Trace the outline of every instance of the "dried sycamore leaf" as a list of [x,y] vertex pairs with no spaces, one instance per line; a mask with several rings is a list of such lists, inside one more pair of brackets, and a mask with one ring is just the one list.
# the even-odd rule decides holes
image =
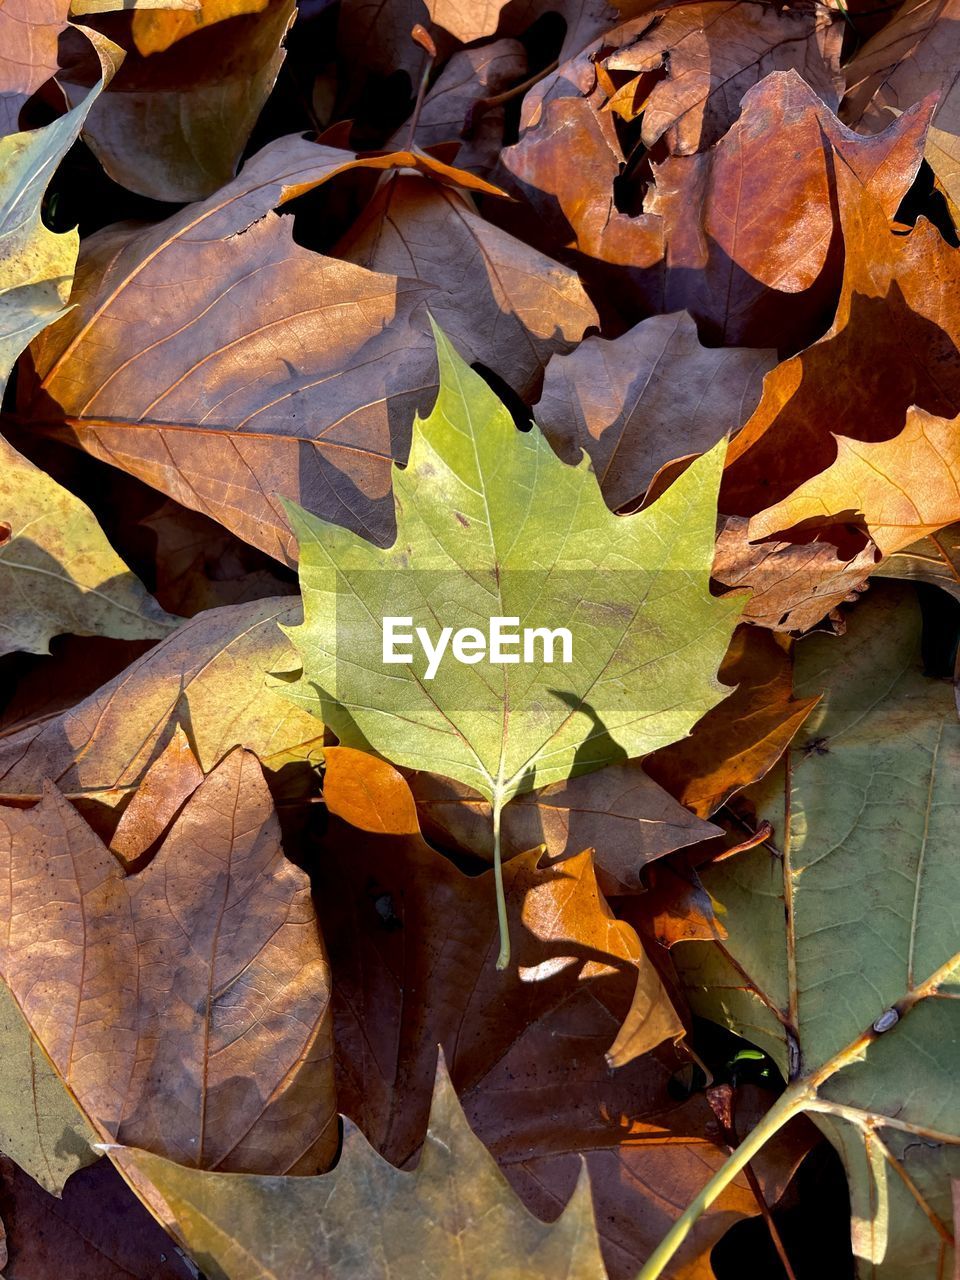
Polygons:
[[804,532],[802,541],[792,542],[776,538],[750,541],[750,521],[736,516],[726,518],[719,533],[713,571],[715,580],[731,590],[750,590],[743,614],[744,621],[779,632],[798,632],[813,629],[825,616],[837,617],[837,607],[862,589],[882,558],[876,544],[858,527],[831,525],[815,531],[815,537]]
[[827,8],[816,11],[781,10],[736,0],[726,2],[683,5],[668,10],[640,39],[621,48],[604,61],[607,71],[648,73],[664,69],[665,75],[642,101],[642,141],[650,149],[664,134],[671,154],[690,154],[704,149],[719,140],[737,117],[744,93],[771,72],[794,69],[828,107],[837,108],[841,81],[839,66],[842,25]]
[[[430,289],[430,313],[471,362],[482,362],[500,373],[510,371],[510,384],[523,396],[529,396],[538,384],[544,367],[558,347],[558,335],[565,349],[590,326],[598,324],[597,314],[575,273],[525,245],[479,216],[464,195],[414,175],[399,174],[391,177],[336,248],[337,255],[375,272],[417,281]],[[464,297],[470,300],[469,315],[464,309]]]
[[[521,224],[532,241],[554,252],[575,250],[588,266],[598,262],[637,271],[659,263],[665,253],[661,220],[651,215],[630,216],[616,208],[613,185],[626,161],[611,116],[598,114],[593,103],[579,96],[563,96],[547,101],[534,126],[529,127],[517,143],[503,151],[492,177],[521,201],[520,218],[527,206],[531,212]],[[493,215],[510,220],[515,211],[507,209]]]
[[718,674],[724,683],[736,686],[731,695],[702,718],[687,737],[650,755],[643,764],[650,776],[702,819],[710,816],[736,792],[760,780],[773,767],[816,704],[816,699],[792,697],[792,658],[787,643],[753,627],[738,627]]
[[845,638],[814,637],[798,645],[796,689],[803,697],[825,691],[783,766],[770,774],[753,795],[759,814],[773,822],[779,858],[762,846],[703,873],[704,886],[725,910],[726,942],[674,948],[695,1008],[767,1048],[793,1082],[777,1105],[780,1118],[806,1109],[840,1150],[850,1182],[854,1251],[878,1277],[928,1277],[949,1275],[950,1171],[960,1172],[960,1106],[957,1099],[955,1056],[960,1027],[960,933],[954,908],[959,890],[955,834],[960,808],[960,732],[949,684],[923,677],[919,649],[919,612],[911,594],[884,584],[853,612]]
[[859,129],[873,133],[885,128],[892,118],[932,94],[937,94],[937,104],[926,140],[925,156],[955,207],[960,205],[960,83],[955,30],[960,17],[958,0],[907,0],[897,11],[858,51],[844,69],[848,90],[843,107],[844,118]]
[[300,602],[280,598],[209,611],[188,622],[103,687],[72,708],[0,738],[0,798],[38,799],[39,780],[54,777],[62,791],[72,797],[114,806],[139,785],[149,767],[183,724],[202,770],[208,772],[236,745],[255,752],[265,767],[275,771],[292,762],[320,759],[324,729],[314,717],[296,706],[269,679],[269,673],[288,670],[297,659],[277,624],[297,621]]
[[[296,553],[279,494],[381,542],[391,536],[390,465],[406,454],[410,417],[436,384],[435,358],[423,306],[435,296],[447,308],[452,292],[371,271],[300,247],[293,240],[293,220],[271,210],[350,168],[420,167],[441,181],[495,192],[490,185],[419,152],[364,156],[290,136],[267,146],[247,163],[238,178],[211,198],[149,228],[106,229],[87,240],[74,295],[75,309],[33,347],[37,381],[20,392],[22,411],[55,422],[61,414],[81,446],[216,521],[280,560]],[[540,360],[575,343],[593,313],[570,273],[564,273],[573,301],[555,334],[551,317],[559,296],[550,279],[529,286],[515,315],[513,351],[497,373],[520,386],[537,378]],[[478,351],[489,339],[490,306],[461,294],[456,332]],[[528,260],[540,271],[544,260],[527,249]],[[169,300],[169,308],[156,308],[158,292]]]
[[[730,445],[721,496],[721,511],[750,518],[788,497],[797,487],[826,471],[837,459],[837,436],[861,443],[889,441],[903,431],[907,410],[912,406],[939,417],[952,418],[960,411],[960,367],[955,356],[960,327],[960,255],[924,217],[905,235],[890,226],[890,210],[843,165],[837,167],[837,193],[844,248],[843,285],[834,323],[821,340],[781,364],[766,377],[762,399],[754,415]],[[907,143],[922,112],[907,113],[886,134],[902,130]]]
[[[163,201],[184,201],[205,198],[231,180],[252,130],[276,80],[284,58],[283,41],[296,13],[295,0],[202,0],[197,12],[154,9],[121,15],[100,25],[125,50],[125,58],[110,89],[90,114],[84,129],[85,140],[112,179],[136,193]],[[70,103],[74,104],[86,93],[90,73],[83,61],[62,71],[59,80]]]
[[2,974],[47,1056],[99,1133],[109,1140],[129,1141],[194,1166],[278,1173],[312,1173],[327,1167],[337,1148],[328,968],[305,874],[283,859],[279,825],[259,764],[252,754],[235,750],[202,782],[147,868],[129,877],[60,792],[49,784],[37,808],[0,810],[3,892],[0,902]]
[[950,421],[911,407],[903,431],[890,441],[864,442],[837,435],[837,458],[831,466],[799,487],[787,497],[750,519],[749,536],[755,540],[801,524],[808,528],[833,524],[852,513],[862,517],[871,536],[885,557],[960,518],[960,416]]
[[702,347],[698,340],[694,322],[686,312],[649,318],[614,340],[588,336],[570,355],[554,355],[547,368],[541,397],[535,411],[537,421],[561,458],[574,464],[585,450],[590,456],[606,501],[615,510],[641,497],[660,466],[674,458],[706,451],[724,435],[735,432],[752,413],[760,397],[763,376],[776,362],[775,352]]
[[654,168],[655,188],[644,201],[646,214],[661,216],[667,264],[659,275],[653,271],[642,291],[647,305],[658,310],[689,310],[711,343],[798,349],[823,330],[823,314],[830,314],[836,298],[842,262],[835,190],[841,170],[874,198],[891,218],[921,165],[926,115],[916,110],[875,137],[863,137],[844,127],[795,71],[771,73],[744,96],[740,117],[714,148],[695,156],[673,156]]

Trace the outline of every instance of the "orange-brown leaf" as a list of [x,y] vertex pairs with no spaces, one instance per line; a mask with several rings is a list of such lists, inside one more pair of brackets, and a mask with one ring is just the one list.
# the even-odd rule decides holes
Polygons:
[[111,850],[126,867],[146,853],[161,836],[182,805],[193,793],[203,780],[203,773],[182,728],[178,726],[163,751],[151,767],[121,816],[110,843]]
[[[844,247],[843,287],[834,323],[824,337],[804,351],[781,364],[766,378],[762,400],[749,422],[730,445],[720,503],[722,512],[751,517],[789,496],[802,483],[825,471],[837,459],[837,435],[863,442],[888,441],[903,430],[907,409],[912,405],[937,416],[953,418],[960,410],[960,367],[955,356],[960,327],[960,252],[945,242],[935,227],[923,218],[906,234],[890,227],[891,207],[878,198],[874,185],[864,186],[845,164],[835,172]],[[926,113],[913,109],[871,143],[905,129],[902,142],[907,143]]]
[[960,417],[948,420],[911,407],[902,432],[888,441],[866,442],[837,436],[837,459],[826,470],[800,486],[785,499],[752,517],[748,534],[755,540],[801,524],[808,528],[833,524],[847,512],[862,515],[872,538],[885,557],[960,518]]
[[841,250],[835,191],[838,171],[849,173],[860,189],[868,189],[891,218],[909,188],[921,161],[926,114],[911,112],[880,135],[867,139],[846,129],[795,71],[772,73],[744,96],[740,117],[713,149],[695,156],[673,156],[655,168],[656,188],[643,207],[662,218],[667,257],[661,286],[644,290],[649,302],[660,310],[689,309],[712,340],[726,345],[800,347],[822,328],[824,313],[829,314],[840,285]]
[[703,718],[686,738],[647,757],[644,767],[651,776],[702,818],[710,815],[737,791],[763,777],[781,755],[818,699],[793,699],[791,657],[785,644],[770,634],[750,627],[739,627],[718,676],[723,682],[738,685],[733,693]]

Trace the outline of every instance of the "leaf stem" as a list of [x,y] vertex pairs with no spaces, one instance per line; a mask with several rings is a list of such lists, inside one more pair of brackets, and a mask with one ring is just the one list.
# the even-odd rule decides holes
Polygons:
[[501,850],[501,815],[503,804],[502,792],[498,789],[493,798],[494,868],[497,912],[500,942],[500,948],[496,966],[500,972],[509,966],[511,952],[508,920],[507,916],[503,880]]
[[806,1106],[813,1092],[808,1080],[789,1086],[761,1120],[693,1200],[655,1250],[637,1276],[637,1280],[656,1280],[681,1246],[697,1220],[719,1196],[736,1176],[761,1149],[769,1139]]
[[434,42],[425,28],[418,22],[411,31],[411,37],[425,51],[426,61],[419,81],[417,94],[409,125],[407,145],[407,150],[414,150],[415,136],[430,76],[436,57],[437,52]]

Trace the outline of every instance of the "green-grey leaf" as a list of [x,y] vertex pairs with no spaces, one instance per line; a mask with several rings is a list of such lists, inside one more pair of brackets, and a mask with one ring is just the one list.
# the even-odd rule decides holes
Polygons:
[[0,982],[0,1149],[50,1193],[59,1194],[67,1178],[77,1169],[93,1162],[98,1156],[89,1145],[98,1139],[66,1091],[35,1040],[6,984]]
[[115,66],[121,51],[98,35],[94,40],[105,76],[75,109],[42,128],[0,138],[0,355],[0,384],[5,383],[19,354],[39,332],[61,314],[70,294],[79,244],[79,233],[75,230],[58,234],[43,225],[40,203],[56,167],[79,136],[85,118]]
[[[18,650],[46,654],[50,637],[63,632],[131,639],[160,638],[177,623],[159,607],[114,552],[87,506],[0,439],[0,591],[4,604],[0,628],[0,655]],[[81,105],[44,128],[0,139],[0,392],[17,357],[31,339],[62,312],[71,288],[79,241],[76,230],[56,235],[41,222],[41,202],[52,172],[78,136],[86,114],[100,90],[98,86]],[[106,64],[112,47],[98,43]]]
[[0,544],[0,596],[5,604],[0,619],[0,655],[18,650],[46,654],[50,639],[57,634],[100,635],[126,639],[159,639],[174,629],[181,621],[162,610],[109,544],[88,506],[0,439],[0,520],[10,527],[10,536]]
[[542,1223],[525,1209],[485,1148],[470,1130],[441,1058],[424,1148],[415,1172],[400,1171],[379,1156],[348,1118],[338,1165],[326,1176],[289,1178],[202,1172],[132,1148],[114,1148],[111,1154],[146,1204],[186,1247],[208,1280],[291,1280],[312,1275],[330,1280],[394,1280],[415,1275],[449,1280],[605,1280],[585,1168],[567,1205],[555,1223]]
[[854,1248],[863,1262],[861,1274],[894,1280],[951,1276],[950,1177],[960,1176],[960,915],[960,868],[956,839],[960,818],[960,733],[951,686],[921,674],[918,609],[910,589],[877,585],[869,601],[857,606],[844,639],[816,635],[797,646],[796,687],[802,697],[826,691],[781,767],[753,791],[759,817],[773,822],[782,859],[759,847],[704,874],[705,887],[723,905],[729,938],[723,944],[689,943],[675,949],[695,1011],[729,1026],[767,1049],[794,1078],[797,1107],[811,1111],[841,1153],[851,1185]]

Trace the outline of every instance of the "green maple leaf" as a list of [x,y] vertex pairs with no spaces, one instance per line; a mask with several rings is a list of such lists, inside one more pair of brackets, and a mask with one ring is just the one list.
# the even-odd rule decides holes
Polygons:
[[[399,765],[440,773],[474,788],[492,802],[503,968],[509,955],[499,873],[499,828],[501,807],[515,794],[653,751],[678,739],[730,691],[715,678],[743,602],[710,597],[709,586],[724,441],[695,462],[655,504],[640,513],[620,518],[608,510],[587,457],[576,467],[560,462],[537,427],[521,433],[497,397],[436,329],[441,389],[430,417],[415,422],[408,465],[393,470],[398,536],[387,550],[292,506],[289,511],[299,542],[305,622],[289,632],[301,655],[304,675],[290,691],[313,707],[346,745],[372,749]],[[447,652],[437,666],[414,644],[409,665],[388,665],[383,661],[384,617],[407,617],[437,644],[443,628],[474,627],[485,636],[494,616],[518,620],[518,631],[565,628],[570,632],[569,663],[558,641],[550,664],[542,641],[533,640],[536,661],[499,665],[485,657],[468,665]]]

